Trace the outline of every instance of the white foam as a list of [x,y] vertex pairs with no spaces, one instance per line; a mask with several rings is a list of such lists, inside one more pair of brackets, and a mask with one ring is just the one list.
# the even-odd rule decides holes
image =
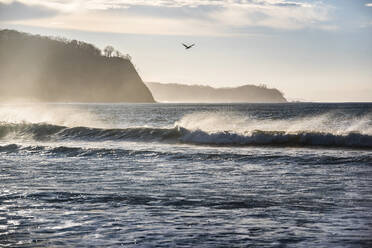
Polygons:
[[46,123],[54,125],[58,125],[70,127],[82,126],[91,127],[104,127],[103,123],[97,119],[94,114],[90,112],[77,109],[67,105],[62,105],[30,104],[24,105],[8,104],[6,105],[0,105],[0,122],[7,123],[13,123],[17,124],[22,123]]
[[199,130],[209,133],[223,132],[227,131],[238,134],[246,134],[255,130],[268,131],[282,131],[289,134],[302,132],[313,133],[327,133],[335,135],[346,135],[353,132],[359,133],[365,135],[372,135],[372,116],[371,114],[355,118],[341,118],[332,113],[323,114],[311,117],[280,120],[276,119],[258,119],[251,116],[244,116],[231,112],[199,112],[186,115],[175,123],[175,126],[184,128],[192,131]]

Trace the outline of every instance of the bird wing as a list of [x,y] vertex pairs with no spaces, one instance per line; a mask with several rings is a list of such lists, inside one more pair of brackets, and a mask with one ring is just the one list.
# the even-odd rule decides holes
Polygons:
[[188,47],[186,44],[182,43],[182,44],[185,48],[189,48]]
[[196,44],[193,44],[189,46],[190,48],[194,46]]

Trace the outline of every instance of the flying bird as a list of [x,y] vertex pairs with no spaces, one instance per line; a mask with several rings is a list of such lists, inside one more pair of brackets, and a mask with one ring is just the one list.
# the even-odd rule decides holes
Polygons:
[[186,50],[191,48],[196,44],[188,45],[187,45],[183,43],[181,44],[184,46]]

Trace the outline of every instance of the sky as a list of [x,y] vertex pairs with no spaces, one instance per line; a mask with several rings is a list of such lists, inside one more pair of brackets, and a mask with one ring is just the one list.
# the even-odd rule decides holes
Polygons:
[[[93,44],[102,49],[107,45],[111,45],[125,54],[130,54],[134,65],[145,82],[178,83],[208,85],[215,87],[233,87],[245,84],[263,84],[281,90],[287,99],[293,100],[329,102],[334,101],[340,102],[355,101],[359,102],[372,101],[372,0],[83,0],[0,0],[0,28],[17,30],[37,34],[82,40]],[[181,43],[197,44],[191,49],[185,50]]]

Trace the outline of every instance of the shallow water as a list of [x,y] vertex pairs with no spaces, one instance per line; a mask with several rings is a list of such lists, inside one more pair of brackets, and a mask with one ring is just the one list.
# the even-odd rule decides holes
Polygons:
[[0,247],[244,247],[248,246],[271,247],[370,247],[372,243],[372,104],[361,103],[347,104],[297,104],[186,104],[56,104],[0,105]]

